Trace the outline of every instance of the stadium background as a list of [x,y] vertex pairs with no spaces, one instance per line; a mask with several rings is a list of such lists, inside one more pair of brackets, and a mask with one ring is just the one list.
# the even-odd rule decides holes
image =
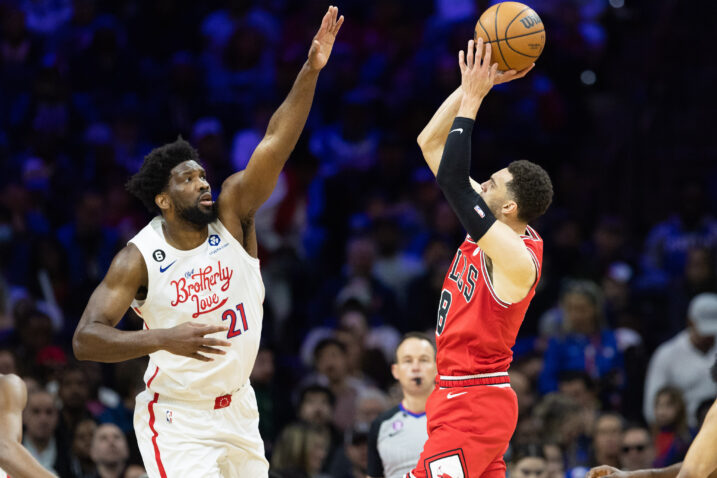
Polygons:
[[[545,52],[528,78],[494,88],[480,111],[474,139],[473,175],[478,179],[520,157],[538,162],[551,173],[556,197],[547,215],[534,225],[545,240],[544,274],[515,347],[514,383],[523,383],[518,440],[557,444],[565,473],[593,464],[620,440],[597,441],[595,421],[600,412],[613,411],[624,420],[641,421],[645,370],[656,347],[684,329],[687,303],[698,292],[717,291],[717,220],[717,165],[711,121],[717,66],[704,45],[712,28],[708,1],[632,0],[535,0],[529,3],[541,16],[548,32]],[[151,149],[181,135],[198,148],[216,195],[225,176],[245,165],[271,114],[289,90],[327,5],[319,1],[185,1],[1,0],[0,45],[0,373],[18,372],[35,388],[44,387],[59,395],[58,449],[92,466],[73,443],[76,425],[84,418],[116,422],[131,439],[132,396],[141,386],[142,360],[114,366],[73,362],[70,337],[89,296],[106,271],[114,254],[150,218],[139,202],[124,192],[124,183]],[[303,387],[313,383],[330,384],[338,399],[322,470],[332,476],[361,476],[364,422],[397,399],[387,365],[400,332],[433,329],[442,276],[464,234],[424,164],[414,139],[440,103],[460,82],[456,59],[487,1],[451,0],[337,1],[346,20],[327,67],[321,74],[310,119],[273,195],[256,219],[266,294],[263,348],[254,377],[262,412],[262,430],[270,453],[281,431],[296,419]],[[591,364],[553,363],[557,349],[594,346],[604,359]],[[565,345],[565,327],[574,313],[595,321],[602,332]],[[344,349],[322,342],[328,364],[313,360],[314,346],[325,336],[336,337]],[[582,416],[576,430],[561,430],[549,421],[563,422],[574,408]],[[569,381],[585,384],[580,393],[550,394]],[[127,315],[120,327],[139,328],[139,318]],[[614,344],[614,353],[603,353],[604,343]]]

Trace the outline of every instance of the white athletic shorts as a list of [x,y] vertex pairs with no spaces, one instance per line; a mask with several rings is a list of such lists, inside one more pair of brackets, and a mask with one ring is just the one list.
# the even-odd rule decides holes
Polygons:
[[264,478],[268,477],[269,464],[264,455],[264,446],[258,429],[259,417],[254,389],[248,383],[231,395],[217,397],[214,402],[183,402],[167,399],[146,389],[137,396],[134,417],[134,426],[140,451],[149,478],[230,478],[241,477]]

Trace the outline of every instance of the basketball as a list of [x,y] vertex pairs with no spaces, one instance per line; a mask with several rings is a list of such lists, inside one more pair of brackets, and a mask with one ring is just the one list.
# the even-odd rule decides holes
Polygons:
[[525,4],[509,1],[495,4],[486,10],[479,19],[475,28],[474,39],[482,38],[486,42],[490,43],[492,48],[492,63],[498,63],[498,69],[502,71],[513,70],[522,70],[535,62],[542,52],[545,44],[545,30],[542,21],[535,11]]

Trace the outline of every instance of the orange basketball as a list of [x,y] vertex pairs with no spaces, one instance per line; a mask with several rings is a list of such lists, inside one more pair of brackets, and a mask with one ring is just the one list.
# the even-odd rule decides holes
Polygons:
[[535,62],[542,52],[545,44],[545,30],[542,21],[535,11],[526,5],[516,2],[509,1],[496,4],[487,9],[480,17],[475,28],[474,39],[482,38],[486,42],[491,43],[492,51],[492,63],[498,62],[498,69],[502,71],[512,70],[522,70]]

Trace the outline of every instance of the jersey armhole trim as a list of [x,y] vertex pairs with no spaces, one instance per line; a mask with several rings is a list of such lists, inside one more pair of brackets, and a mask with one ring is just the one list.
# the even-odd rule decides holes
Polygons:
[[490,293],[496,303],[502,307],[507,309],[511,304],[499,298],[496,292],[493,287],[492,282],[488,273],[487,266],[485,259],[485,253],[481,250],[480,257],[481,255],[481,264],[482,274],[484,278],[484,281],[487,286]]
[[260,266],[260,261],[258,257],[254,257],[250,255],[238,240],[230,232],[224,225],[218,217],[215,222],[216,227],[219,231],[224,236],[233,244],[240,250],[242,255],[258,267]]

